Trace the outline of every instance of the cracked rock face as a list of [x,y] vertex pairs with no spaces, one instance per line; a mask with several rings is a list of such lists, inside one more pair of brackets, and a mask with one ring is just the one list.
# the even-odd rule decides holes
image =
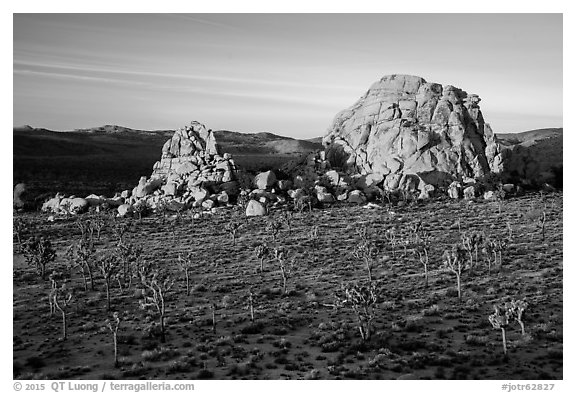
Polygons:
[[388,75],[377,82],[351,107],[338,113],[323,140],[327,157],[333,166],[342,168],[350,173],[368,174],[374,173],[384,177],[383,186],[392,190],[405,187],[415,182],[420,183],[417,188],[421,188],[426,184],[444,186],[456,179],[483,177],[491,172],[500,173],[503,166],[500,148],[490,127],[484,120],[479,106],[480,98],[453,86],[427,82],[421,77],[406,75]]

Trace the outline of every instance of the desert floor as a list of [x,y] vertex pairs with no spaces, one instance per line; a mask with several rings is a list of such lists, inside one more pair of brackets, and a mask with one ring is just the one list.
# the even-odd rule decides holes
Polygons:
[[[112,281],[112,309],[123,316],[118,335],[119,366],[114,368],[113,337],[105,322],[113,313],[107,310],[103,278],[95,271],[95,290],[84,291],[80,270],[74,268],[69,279],[74,292],[68,313],[68,339],[62,340],[61,314],[50,315],[48,297],[51,282],[38,276],[14,244],[13,273],[13,343],[14,377],[22,379],[497,379],[561,379],[563,375],[563,198],[561,193],[543,195],[530,194],[505,200],[499,213],[498,202],[442,200],[400,207],[368,208],[343,204],[293,215],[290,231],[279,209],[267,217],[245,218],[233,207],[196,219],[187,213],[182,217],[126,219],[134,224],[125,235],[125,241],[143,247],[143,260],[156,261],[169,271],[177,281],[166,297],[166,343],[162,343],[158,334],[158,313],[140,308],[143,293],[136,281],[124,292]],[[343,284],[368,280],[364,262],[353,256],[362,226],[367,227],[367,236],[379,250],[373,261],[373,279],[384,292],[374,311],[374,331],[369,341],[362,342],[353,309],[336,301],[335,295]],[[462,300],[457,297],[455,275],[443,268],[443,252],[460,241],[460,232],[481,231],[509,242],[502,254],[503,265],[489,272],[481,257],[473,272],[465,271],[462,276]],[[66,264],[65,250],[81,238],[75,217],[63,217],[49,223],[45,214],[17,214],[29,228],[23,236],[42,235],[52,241],[58,255],[48,270],[58,269]],[[508,298],[527,300],[526,335],[520,335],[520,326],[512,320],[507,331],[508,356],[503,354],[500,330],[494,329],[488,320],[494,305]],[[384,234],[393,227],[398,241],[407,239],[413,225],[418,222],[431,235],[429,285],[425,286],[423,269],[411,244],[392,244]],[[287,278],[287,294],[282,291],[283,282],[278,263],[272,255],[265,259],[263,273],[254,251],[260,242],[285,248],[292,268]],[[178,254],[192,253],[193,266],[190,272],[191,293],[186,296],[184,275],[177,267]],[[114,248],[117,240],[110,224],[95,243],[98,254]],[[224,226],[233,220],[241,223],[235,244]],[[275,240],[266,226],[271,218],[283,223]],[[250,319],[249,292],[253,294],[254,323]],[[318,236],[315,247],[310,234],[317,225]],[[544,239],[539,219],[546,212]]]

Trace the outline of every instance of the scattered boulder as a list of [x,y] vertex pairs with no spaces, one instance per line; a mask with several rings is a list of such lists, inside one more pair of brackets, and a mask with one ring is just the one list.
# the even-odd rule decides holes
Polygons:
[[43,212],[47,212],[58,213],[60,210],[60,204],[63,198],[60,194],[56,194],[56,196],[50,199],[43,204],[41,210]]
[[246,216],[265,216],[267,213],[266,207],[260,202],[252,199],[248,202],[245,213]]
[[88,201],[84,198],[80,198],[74,197],[76,198],[64,198],[60,203],[60,208],[63,212],[67,212],[71,214],[80,214],[88,211],[89,205]]
[[452,182],[449,187],[448,190],[448,196],[453,199],[458,199],[460,198],[461,184],[458,182]]
[[24,183],[20,183],[15,186],[13,193],[13,207],[16,209],[24,209],[28,204],[26,200],[25,201],[26,191],[26,186]]
[[269,189],[275,185],[276,181],[276,177],[273,171],[266,171],[268,172],[259,173],[254,179],[254,183],[258,189],[263,189],[261,190]]
[[418,199],[424,200],[429,199],[432,197],[435,191],[436,190],[434,186],[430,184],[427,184],[422,187],[420,195],[419,194]]
[[282,191],[286,191],[290,189],[292,186],[292,181],[288,180],[279,180],[277,184],[278,184],[278,188]]
[[133,213],[133,209],[132,205],[128,204],[121,204],[117,209],[118,213],[118,217],[124,217]]
[[496,193],[493,191],[487,191],[483,194],[483,198],[486,200],[496,200]]
[[473,186],[469,186],[465,188],[464,187],[463,193],[464,199],[474,199],[476,196],[476,188]]
[[348,203],[365,204],[367,200],[365,195],[359,190],[352,190],[348,195],[346,200]]
[[203,201],[201,206],[205,209],[208,210],[213,209],[211,208],[215,207],[215,203],[213,200],[209,199]]
[[507,193],[514,193],[516,190],[516,186],[513,184],[507,183],[502,186],[502,189]]

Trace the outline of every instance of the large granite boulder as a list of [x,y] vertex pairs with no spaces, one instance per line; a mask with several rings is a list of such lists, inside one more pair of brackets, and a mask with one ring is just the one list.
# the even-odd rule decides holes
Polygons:
[[453,86],[426,82],[423,78],[407,75],[388,75],[372,85],[368,91],[351,107],[338,113],[323,140],[327,157],[333,167],[340,168],[350,173],[376,174],[384,179],[383,185],[392,190],[402,188],[406,183],[401,181],[405,175],[414,175],[425,183],[437,186],[448,186],[452,181],[465,177],[480,178],[492,172],[499,173],[503,170],[503,158],[491,127],[485,122],[479,106],[480,98]]

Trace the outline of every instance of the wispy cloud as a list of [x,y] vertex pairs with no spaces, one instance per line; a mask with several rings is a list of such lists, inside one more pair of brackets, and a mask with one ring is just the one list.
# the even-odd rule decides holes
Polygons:
[[250,90],[241,91],[237,90],[226,90],[185,85],[178,84],[176,85],[120,79],[72,74],[68,73],[50,72],[26,69],[16,69],[12,71],[15,75],[47,77],[50,78],[92,82],[139,87],[157,91],[182,93],[205,96],[241,98],[258,101],[262,103],[277,102],[282,102],[305,106],[326,107],[330,108],[337,107],[341,103],[337,97],[333,96],[325,97],[309,96],[293,94],[273,93],[260,91]]
[[208,26],[216,27],[236,31],[244,31],[236,26],[234,26],[227,24],[217,22],[207,19],[201,18],[188,14],[179,14],[169,13],[167,14],[161,14],[163,15],[194,22],[200,24]]
[[244,77],[231,77],[218,75],[196,74],[187,74],[131,70],[113,69],[83,65],[62,64],[41,62],[35,62],[20,60],[14,60],[14,67],[24,66],[68,70],[73,70],[81,72],[92,72],[122,75],[168,78],[175,79],[200,81],[223,82],[252,85],[260,85],[297,88],[301,87],[349,92],[356,92],[356,89],[337,84],[321,84],[307,83],[283,80],[246,78]]

